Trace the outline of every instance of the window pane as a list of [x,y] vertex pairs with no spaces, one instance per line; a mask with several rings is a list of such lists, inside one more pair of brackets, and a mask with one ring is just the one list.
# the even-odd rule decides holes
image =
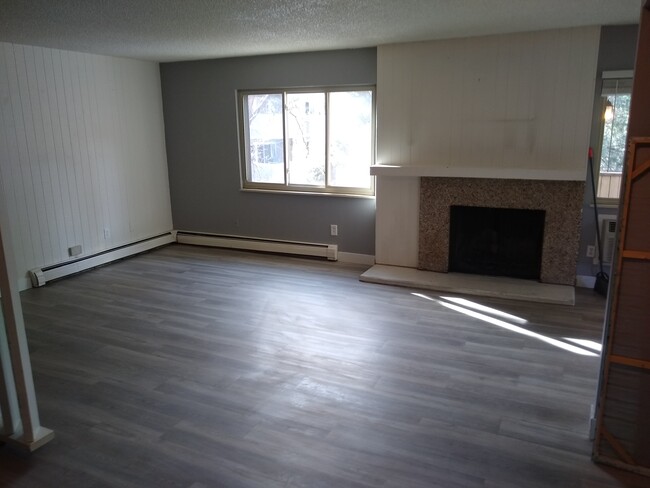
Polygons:
[[246,96],[248,111],[248,141],[249,181],[263,183],[285,183],[282,104],[282,94],[256,94]]
[[613,107],[613,118],[609,121],[605,121],[604,127],[602,151],[601,152],[601,172],[609,172],[618,173],[622,172],[624,161],[629,110],[631,97],[630,94],[607,95],[607,101],[611,103]]
[[325,93],[295,93],[286,95],[287,144],[289,184],[300,185],[308,185],[325,186]]
[[374,157],[374,112],[373,108],[374,92],[372,88],[355,87],[352,91],[342,92],[313,87],[304,92],[299,88],[273,93],[263,93],[239,92],[243,103],[239,104],[238,111],[243,137],[240,166],[242,171],[242,184],[244,189],[255,189],[308,192],[329,192],[343,194],[371,194],[373,180],[368,171]]
[[353,91],[351,92],[330,92],[329,107],[329,184],[338,187],[346,187],[369,188],[371,184],[371,177],[369,173],[369,168],[372,158],[372,91]]
[[619,198],[625,154],[628,122],[631,94],[608,94],[606,98],[613,108],[613,117],[609,120],[605,120],[604,124],[600,160],[600,171],[597,194],[598,198]]

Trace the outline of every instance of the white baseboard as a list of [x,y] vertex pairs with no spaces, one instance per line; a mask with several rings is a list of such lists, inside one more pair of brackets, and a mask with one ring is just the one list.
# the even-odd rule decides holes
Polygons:
[[[51,280],[98,266],[172,242],[200,245],[280,252],[324,257],[330,260],[338,260],[345,263],[366,265],[371,266],[375,264],[375,256],[366,254],[343,252],[338,252],[336,245],[282,241],[260,240],[235,236],[200,235],[173,230],[169,233],[157,237],[127,245],[95,255],[59,265],[33,269],[30,273],[41,276],[40,286]],[[29,277],[23,277],[18,280],[19,291],[23,291],[35,285]]]
[[[174,242],[175,238],[171,231],[161,235],[138,241],[115,248],[67,262],[33,269],[29,271],[32,286],[36,287],[45,285],[49,281],[57,279],[106,264]],[[23,283],[21,281],[18,285],[22,287]]]
[[595,284],[596,279],[594,276],[584,275],[577,275],[576,278],[576,287],[586,288],[593,289]]
[[355,264],[360,264],[367,265],[371,266],[375,264],[375,256],[373,255],[362,254],[345,252],[338,252],[338,260],[341,262]]
[[338,246],[334,244],[301,242],[293,241],[286,241],[245,236],[222,235],[199,233],[178,230],[176,233],[176,242],[183,244],[198,245],[212,247],[254,251],[271,252],[275,253],[317,257],[322,257],[332,261],[338,260]]

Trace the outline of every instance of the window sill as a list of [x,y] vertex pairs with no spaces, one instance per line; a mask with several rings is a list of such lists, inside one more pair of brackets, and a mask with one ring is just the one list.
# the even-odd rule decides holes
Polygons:
[[[597,204],[599,209],[618,209],[620,205],[617,203],[599,203]],[[593,208],[594,206],[593,202],[592,204],[588,205]]]
[[315,192],[284,190],[272,190],[248,188],[241,188],[240,191],[247,193],[260,193],[273,194],[311,196],[346,198],[369,199],[375,199],[375,195],[352,194],[344,193]]

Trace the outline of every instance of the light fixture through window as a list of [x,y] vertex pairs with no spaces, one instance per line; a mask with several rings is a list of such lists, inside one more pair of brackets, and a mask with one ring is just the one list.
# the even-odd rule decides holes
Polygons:
[[611,122],[613,120],[614,116],[614,107],[611,101],[607,100],[605,106],[604,116],[604,120],[607,122]]

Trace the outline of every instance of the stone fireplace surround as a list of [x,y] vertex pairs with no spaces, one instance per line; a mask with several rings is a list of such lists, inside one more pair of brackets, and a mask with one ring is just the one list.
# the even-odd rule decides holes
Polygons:
[[[585,172],[584,168],[556,168],[540,169],[479,167],[391,165],[375,165],[369,170],[376,178],[375,265],[360,275],[360,281],[452,293],[571,305],[575,303],[574,289]],[[477,203],[479,191],[485,192],[484,199],[477,205],[539,207],[546,212],[545,229],[547,249],[544,253],[547,264],[543,281],[431,271],[420,269],[420,230],[421,180],[429,193],[436,192],[425,206],[439,207],[434,216],[444,228],[449,225],[449,204]],[[449,227],[438,243],[437,250],[448,253]],[[429,220],[424,231],[440,234]],[[510,200],[506,200],[506,188],[512,185]],[[445,189],[441,188],[446,182],[455,186]],[[442,257],[434,252],[429,257]],[[445,207],[440,205],[446,197]],[[442,269],[447,270],[446,260]]]
[[442,177],[421,177],[420,182],[418,253],[418,268],[431,271],[448,272],[450,205],[459,205],[504,208],[537,209],[546,211],[540,282],[574,286],[578,254],[584,181],[572,181]]

